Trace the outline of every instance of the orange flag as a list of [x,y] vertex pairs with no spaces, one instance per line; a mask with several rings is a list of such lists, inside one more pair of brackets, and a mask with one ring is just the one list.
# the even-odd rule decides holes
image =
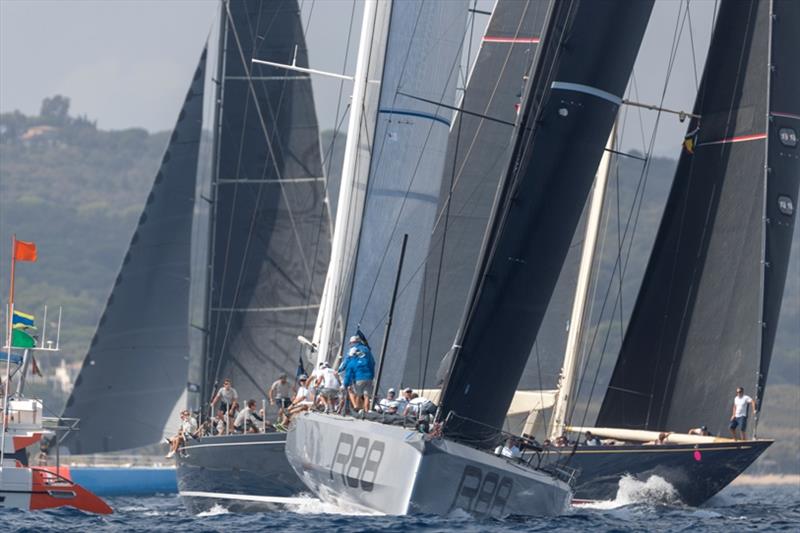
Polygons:
[[37,259],[37,251],[35,243],[16,240],[14,243],[14,260],[19,261],[24,261],[35,262]]

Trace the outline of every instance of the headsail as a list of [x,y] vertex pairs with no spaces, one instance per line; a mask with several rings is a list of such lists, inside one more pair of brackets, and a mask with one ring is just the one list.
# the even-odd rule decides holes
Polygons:
[[[372,157],[349,306],[347,332],[355,331],[359,324],[373,346],[380,346],[403,235],[409,234],[404,268],[394,314],[392,332],[386,352],[381,382],[387,386],[399,386],[405,365],[411,331],[424,271],[418,267],[425,261],[439,196],[445,153],[454,103],[467,15],[467,3],[462,1],[426,2],[417,0],[393,2],[382,77],[378,113],[372,145]],[[442,102],[444,107],[429,102]]]
[[231,377],[242,399],[263,397],[265,387],[282,371],[293,375],[302,349],[295,336],[312,334],[329,255],[330,231],[311,82],[308,75],[250,63],[253,58],[307,66],[308,60],[299,8],[296,1],[232,1],[223,1],[221,37],[223,48],[219,80],[218,123],[215,128],[216,166],[212,180],[213,194],[207,331],[208,337],[204,358],[203,400],[208,401],[215,383]]
[[604,145],[620,104],[652,7],[652,1],[634,2],[610,1],[602,2],[559,2],[554,5],[538,58],[531,73],[531,80],[514,140],[514,149],[508,173],[501,182],[481,253],[481,257],[456,344],[455,356],[442,394],[441,417],[456,415],[478,422],[466,424],[455,418],[445,429],[451,437],[491,445],[495,429],[502,424],[531,349],[585,203]]
[[439,382],[436,376],[440,361],[450,348],[466,301],[498,183],[507,168],[511,153],[510,143],[525,84],[525,78],[533,62],[549,11],[550,0],[499,0],[494,8],[460,106],[471,114],[459,113],[451,128],[439,201],[424,276],[424,283],[414,322],[404,383],[421,387],[434,386]]
[[752,394],[763,388],[774,340],[788,264],[800,172],[796,134],[800,128],[800,103],[797,97],[800,75],[792,56],[800,46],[800,5],[790,1],[728,1],[722,2],[694,112],[702,117],[689,126],[691,145],[682,154],[645,276],[597,422],[599,426],[680,430],[704,424],[714,433],[725,433],[736,386]]
[[206,55],[204,50],[149,195],[71,395],[62,416],[80,419],[80,431],[68,435],[65,443],[73,453],[93,453],[135,448],[159,441],[167,418],[185,386],[189,353],[188,330],[192,223],[203,108],[203,91]]

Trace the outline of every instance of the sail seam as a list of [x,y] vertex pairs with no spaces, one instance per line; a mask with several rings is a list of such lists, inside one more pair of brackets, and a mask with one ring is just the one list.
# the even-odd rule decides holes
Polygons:
[[245,307],[241,308],[213,307],[210,310],[217,312],[270,312],[293,311],[319,308],[319,304],[310,304],[308,305],[273,307],[259,307],[249,308]]

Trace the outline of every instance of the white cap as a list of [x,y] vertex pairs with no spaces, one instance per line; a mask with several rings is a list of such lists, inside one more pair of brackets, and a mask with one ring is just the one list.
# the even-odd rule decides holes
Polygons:
[[394,388],[389,388],[387,392],[387,394],[390,393],[394,393],[396,392]]
[[357,336],[351,336],[349,340],[349,341],[351,344],[360,342],[362,340]]

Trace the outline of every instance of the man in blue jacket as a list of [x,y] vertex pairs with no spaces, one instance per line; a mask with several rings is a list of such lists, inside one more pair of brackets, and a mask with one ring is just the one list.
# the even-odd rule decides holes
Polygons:
[[[360,344],[360,339],[354,336],[349,339],[351,347],[345,355],[338,369],[338,373],[342,380],[342,384],[349,399],[350,405],[355,405],[355,396],[353,391],[355,379],[355,371],[353,364],[357,350],[355,346]],[[345,405],[344,396],[340,409],[341,414],[346,413],[347,409]]]
[[353,396],[354,396],[353,403],[357,410],[364,410],[369,408],[375,374],[375,360],[368,345],[362,342],[358,335],[351,338],[350,357],[351,361],[349,365],[353,370],[354,375]]

